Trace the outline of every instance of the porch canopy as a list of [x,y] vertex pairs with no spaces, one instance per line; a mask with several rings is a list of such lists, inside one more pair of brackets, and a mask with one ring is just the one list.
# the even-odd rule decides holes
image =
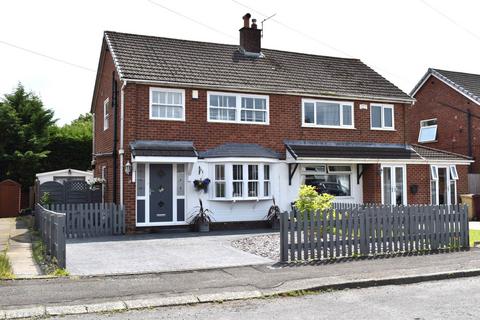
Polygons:
[[320,161],[327,162],[359,163],[363,164],[389,162],[414,163],[426,163],[445,162],[459,164],[470,164],[473,160],[466,156],[423,146],[418,145],[378,143],[356,142],[309,141],[307,140],[287,140],[285,144],[287,152],[287,162],[294,163],[304,163]]
[[132,159],[136,162],[149,162],[172,163],[189,163],[194,162],[198,159],[198,154],[191,141],[176,141],[154,140],[135,140],[130,143],[130,147],[132,155]]

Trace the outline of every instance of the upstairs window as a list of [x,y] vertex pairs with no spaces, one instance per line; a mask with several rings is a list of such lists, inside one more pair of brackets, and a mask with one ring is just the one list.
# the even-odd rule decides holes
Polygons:
[[209,92],[208,95],[208,121],[213,122],[228,122],[239,123],[262,124],[269,124],[269,101],[268,96],[261,96],[244,94]]
[[386,104],[371,104],[371,129],[378,130],[394,130],[394,106]]
[[151,88],[150,89],[150,119],[155,120],[178,120],[183,121],[185,118],[185,103],[184,105],[185,97],[185,91],[180,89]]
[[103,117],[104,115],[103,122],[103,127],[104,131],[108,129],[109,127],[109,115],[110,117],[109,110],[109,98],[108,98],[104,100],[103,109]]
[[353,128],[353,112],[354,104],[350,102],[321,101],[304,99],[302,102],[303,106],[303,126],[318,127],[348,128]]
[[423,143],[429,142],[433,142],[437,140],[437,119],[430,119],[428,120],[424,120],[420,121],[420,130],[419,135],[418,142]]

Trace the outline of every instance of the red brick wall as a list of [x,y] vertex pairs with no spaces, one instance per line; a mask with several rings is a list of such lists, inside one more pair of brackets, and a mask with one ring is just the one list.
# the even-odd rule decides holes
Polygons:
[[[113,202],[113,155],[104,155],[113,152],[114,126],[114,116],[117,116],[118,125],[117,132],[118,138],[120,129],[119,123],[120,117],[120,100],[118,96],[118,113],[112,107],[112,78],[114,73],[118,84],[118,91],[120,91],[121,85],[117,74],[115,70],[114,63],[110,53],[104,44],[102,48],[102,61],[99,72],[100,74],[94,108],[95,118],[95,129],[94,154],[104,154],[100,156],[96,157],[96,163],[94,173],[94,177],[101,177],[101,169],[104,164],[107,168],[107,184],[105,197],[105,201],[109,202]],[[104,131],[104,120],[103,109],[104,101],[109,98],[110,104],[109,111],[110,115],[109,120],[109,128]],[[117,178],[117,202],[119,198],[119,183]],[[118,142],[117,149],[118,151]]]
[[[407,199],[409,204],[430,204],[430,166],[423,164],[407,165]],[[417,193],[413,194],[410,189],[412,185],[417,185]]]
[[[420,121],[433,118],[437,118],[438,128],[438,142],[424,144],[427,146],[466,155],[468,154],[468,137],[467,114],[465,113],[469,108],[474,116],[472,117],[473,155],[477,159],[480,155],[480,110],[476,104],[433,76],[432,75],[414,97],[418,100],[412,108],[409,116],[411,120],[410,131],[410,139],[411,143],[417,143],[420,125]],[[480,173],[480,163],[477,162],[472,165],[472,168],[475,173]]]
[[363,181],[363,203],[374,203],[381,204],[381,185],[380,164],[369,164],[364,166],[364,172],[362,177]]

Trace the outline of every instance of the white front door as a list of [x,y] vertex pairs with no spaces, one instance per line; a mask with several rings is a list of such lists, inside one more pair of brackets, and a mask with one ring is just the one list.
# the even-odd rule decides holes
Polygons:
[[407,205],[406,190],[406,169],[404,165],[382,165],[381,177],[382,181],[382,204],[389,205]]

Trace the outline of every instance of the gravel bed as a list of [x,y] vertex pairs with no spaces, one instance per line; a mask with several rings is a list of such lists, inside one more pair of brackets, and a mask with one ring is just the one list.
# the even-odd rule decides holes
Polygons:
[[238,240],[232,241],[231,245],[236,248],[256,255],[271,259],[277,261],[279,260],[280,250],[280,241],[279,234],[278,233],[274,234],[270,234],[266,235],[255,236],[244,238]]

